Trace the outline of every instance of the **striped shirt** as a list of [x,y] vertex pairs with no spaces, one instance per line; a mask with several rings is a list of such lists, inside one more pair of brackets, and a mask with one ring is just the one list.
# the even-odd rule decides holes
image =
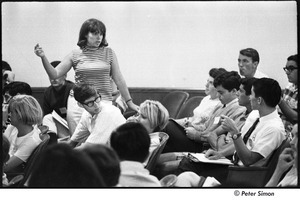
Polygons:
[[72,60],[73,64],[72,66],[75,72],[75,82],[78,83],[84,82],[86,83],[93,84],[100,93],[104,100],[112,101],[112,87],[110,83],[110,77],[112,64],[117,61],[114,51],[108,47],[103,47],[99,48],[95,47],[84,47],[81,49],[77,49],[72,51]]

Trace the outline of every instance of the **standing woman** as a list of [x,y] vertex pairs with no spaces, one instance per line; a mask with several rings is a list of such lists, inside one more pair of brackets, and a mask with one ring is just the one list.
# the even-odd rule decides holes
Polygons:
[[[41,57],[43,65],[48,75],[51,79],[55,79],[67,73],[72,67],[75,72],[75,82],[78,83],[83,82],[93,84],[100,93],[103,100],[111,104],[113,99],[112,94],[112,87],[110,83],[110,75],[120,91],[121,94],[129,108],[138,112],[138,106],[133,103],[125,81],[119,67],[118,61],[114,51],[108,46],[106,39],[106,27],[101,21],[92,18],[85,21],[82,25],[79,34],[79,39],[77,45],[81,48],[72,51],[65,57],[59,65],[55,68],[50,64],[42,48],[37,44],[34,49],[37,56]],[[80,118],[83,111],[77,104],[73,97],[71,91],[68,103],[68,115],[69,120],[75,120],[70,131],[73,133]]]

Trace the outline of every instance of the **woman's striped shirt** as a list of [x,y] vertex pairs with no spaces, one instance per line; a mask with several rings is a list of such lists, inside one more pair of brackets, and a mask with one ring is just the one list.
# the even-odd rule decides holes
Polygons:
[[72,50],[72,60],[73,64],[72,66],[75,72],[75,82],[80,83],[84,82],[86,83],[93,84],[97,89],[101,93],[102,99],[112,101],[112,87],[110,82],[111,66],[118,59],[114,59],[115,55],[114,51],[108,47],[100,47],[102,48],[94,47],[83,47],[82,49]]

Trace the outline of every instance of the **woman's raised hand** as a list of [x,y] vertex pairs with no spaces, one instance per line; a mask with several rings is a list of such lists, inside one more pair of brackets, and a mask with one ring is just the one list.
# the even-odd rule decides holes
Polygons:
[[44,51],[43,51],[42,47],[38,46],[40,45],[38,43],[34,48],[34,52],[36,55],[40,57],[44,57],[45,55]]

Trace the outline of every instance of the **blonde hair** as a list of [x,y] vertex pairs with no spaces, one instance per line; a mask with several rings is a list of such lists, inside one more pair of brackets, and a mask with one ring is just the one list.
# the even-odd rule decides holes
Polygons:
[[166,125],[168,121],[169,117],[169,113],[168,111],[160,102],[152,100],[145,100],[144,102],[140,104],[140,113],[144,115],[149,120],[151,128],[154,129],[154,132],[161,131]]
[[36,99],[32,96],[28,95],[15,95],[10,103],[9,108],[10,112],[15,111],[18,118],[21,122],[27,125],[31,125],[40,124],[42,123],[43,113],[43,112],[40,105]]

